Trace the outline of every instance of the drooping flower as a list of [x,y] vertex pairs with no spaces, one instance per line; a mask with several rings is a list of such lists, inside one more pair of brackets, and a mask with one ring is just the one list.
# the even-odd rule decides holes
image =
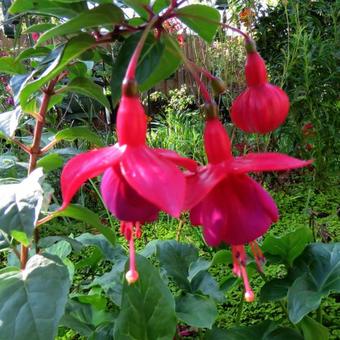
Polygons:
[[195,173],[187,173],[187,192],[185,206],[190,212],[190,220],[193,225],[202,226],[204,237],[208,245],[217,246],[223,243],[231,245],[234,262],[234,273],[243,278],[245,289],[245,297],[246,301],[252,301],[254,296],[248,281],[246,270],[246,254],[243,246],[250,242],[259,270],[264,258],[255,240],[266,232],[270,225],[278,220],[278,210],[274,201],[267,191],[259,184],[247,175],[250,172],[272,171],[293,169],[308,165],[311,161],[304,161],[278,153],[250,153],[246,155],[233,158],[231,151],[231,143],[227,133],[218,119],[214,117],[207,120],[204,133],[205,148],[209,164],[199,168]]
[[62,209],[66,207],[84,182],[103,173],[101,184],[101,192],[106,206],[121,222],[121,232],[129,242],[130,248],[130,269],[126,276],[129,283],[135,282],[138,278],[138,274],[135,268],[134,251],[134,237],[140,237],[141,233],[140,225],[157,219],[159,211],[162,210],[175,217],[179,217],[183,207],[185,192],[185,180],[184,176],[178,167],[185,167],[194,171],[197,164],[192,160],[180,156],[173,151],[161,149],[151,149],[146,144],[147,119],[139,98],[137,94],[137,85],[131,81],[123,85],[123,94],[117,114],[117,129],[118,143],[112,146],[105,147],[80,154],[70,160],[65,166],[61,175],[61,188],[63,200]]
[[233,102],[230,113],[233,123],[242,130],[249,133],[257,133],[264,134],[272,131],[279,127],[285,120],[288,114],[289,108],[289,99],[286,93],[280,88],[268,82],[265,62],[256,50],[255,46],[253,42],[247,42],[247,60],[245,68],[247,87]]

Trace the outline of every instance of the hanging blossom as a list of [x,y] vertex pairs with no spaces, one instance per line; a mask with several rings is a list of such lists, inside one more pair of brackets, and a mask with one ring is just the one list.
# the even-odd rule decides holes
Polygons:
[[286,93],[280,88],[269,83],[268,80],[265,62],[256,50],[255,43],[249,39],[246,43],[247,55],[247,60],[245,68],[245,72],[247,87],[235,100],[232,105],[230,113],[231,117],[233,123],[242,130],[249,133],[257,133],[264,134],[272,131],[279,127],[285,120],[288,114],[289,108],[289,99]]
[[231,151],[231,143],[227,133],[214,112],[206,122],[204,134],[204,143],[209,165],[199,167],[196,173],[187,173],[187,182],[186,209],[190,210],[190,220],[193,225],[202,226],[204,237],[208,245],[217,246],[223,243],[231,245],[233,260],[233,273],[243,279],[245,288],[245,301],[253,301],[254,295],[249,283],[246,270],[246,255],[244,245],[249,242],[259,270],[264,260],[262,253],[255,240],[266,232],[272,223],[278,220],[278,209],[273,199],[263,187],[246,174],[250,172],[274,171],[291,169],[303,167],[311,163],[311,161],[304,161],[278,153],[250,153],[246,155],[233,158]]

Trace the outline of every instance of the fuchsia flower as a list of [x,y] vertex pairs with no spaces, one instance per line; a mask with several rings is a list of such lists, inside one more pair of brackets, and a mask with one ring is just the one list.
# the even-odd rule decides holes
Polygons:
[[152,149],[145,145],[147,126],[146,114],[137,95],[137,89],[135,84],[128,83],[123,86],[123,93],[117,116],[117,127],[118,143],[112,146],[97,149],[78,155],[70,160],[64,167],[61,177],[61,187],[63,199],[62,210],[66,207],[84,182],[103,173],[101,184],[101,191],[105,204],[114,216],[121,220],[121,231],[130,244],[130,269],[126,276],[129,283],[135,282],[138,278],[138,274],[135,268],[134,251],[134,236],[141,237],[140,225],[157,219],[159,211],[162,210],[175,217],[179,217],[182,210],[185,196],[185,178],[178,166],[184,167],[192,171],[196,170],[196,163],[192,160],[181,157],[175,152],[162,149]]
[[223,242],[231,245],[234,262],[234,273],[243,278],[245,289],[245,300],[250,301],[254,300],[254,295],[249,284],[245,267],[246,263],[246,254],[243,245],[249,242],[260,270],[263,256],[258,246],[254,241],[266,232],[270,225],[278,220],[278,210],[272,197],[255,181],[246,174],[252,172],[286,170],[306,166],[312,162],[299,160],[280,153],[252,153],[239,157],[234,158],[231,153],[231,143],[227,133],[218,118],[209,118],[206,123],[204,134],[205,148],[209,164],[198,169],[196,173],[187,173],[187,183],[186,208],[190,210],[191,224],[202,226],[205,240],[211,246],[217,246]]
[[246,46],[247,48],[247,59],[245,71],[247,86],[246,90],[239,95],[232,104],[230,115],[232,120],[235,125],[244,131],[250,133],[259,133],[264,134],[274,130],[280,126],[285,120],[288,114],[289,108],[289,99],[286,93],[280,88],[269,83],[268,84],[266,67],[264,61],[256,50],[254,43],[249,41]]

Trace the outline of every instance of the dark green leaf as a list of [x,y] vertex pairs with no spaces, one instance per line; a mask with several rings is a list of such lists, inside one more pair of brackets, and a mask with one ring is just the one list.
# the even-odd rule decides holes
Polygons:
[[294,259],[300,255],[303,251],[305,247],[308,243],[312,241],[313,237],[310,228],[306,227],[301,227],[292,232],[280,237],[276,237],[270,235],[266,237],[262,247],[262,250],[272,255],[280,256],[281,260],[289,266],[292,266]]
[[47,248],[60,241],[63,240],[69,243],[74,251],[76,252],[80,252],[83,246],[84,245],[80,242],[72,238],[64,236],[49,236],[39,240],[39,247],[42,248]]
[[[35,92],[39,90],[42,86],[55,77],[62,71],[69,62],[80,56],[83,52],[92,47],[94,41],[95,41],[93,37],[84,33],[74,37],[65,45],[61,48],[57,49],[51,53],[53,56],[50,61],[52,61],[48,68],[40,75],[38,79],[28,82],[34,74],[27,78],[25,82],[21,84],[19,95],[21,103],[26,103],[30,96]],[[56,51],[58,52],[56,55]]]
[[157,243],[157,255],[159,259],[161,268],[164,268],[168,276],[172,277],[179,287],[190,291],[190,284],[188,280],[189,270],[190,264],[198,259],[198,250],[194,246],[187,244],[180,243],[174,240],[166,241]]
[[35,24],[30,26],[26,29],[24,33],[31,33],[35,32],[38,33],[42,33],[47,31],[56,26],[55,24],[49,23],[41,23],[39,24]]
[[43,192],[40,183],[43,177],[42,169],[40,168],[33,172],[19,184],[9,184],[0,186],[0,229],[9,235],[11,235],[19,241],[27,246],[33,234],[33,230],[37,221],[42,204],[43,198]]
[[152,8],[153,8],[154,13],[158,13],[162,11],[164,9],[170,4],[170,0],[156,0],[154,3]]
[[51,171],[62,167],[64,163],[64,159],[60,155],[55,153],[51,153],[51,154],[46,155],[38,160],[37,165],[38,167],[42,167],[45,173],[49,172]]
[[282,299],[286,297],[288,292],[288,288],[289,288],[291,284],[290,280],[286,279],[274,279],[265,283],[261,289],[260,297],[262,301],[274,301]]
[[45,47],[34,47],[36,48],[31,47],[33,48],[28,48],[22,51],[16,58],[17,61],[19,61],[34,57],[38,57],[45,56],[51,52],[51,51],[49,48]]
[[329,333],[328,329],[318,322],[311,318],[307,316],[305,316],[300,322],[298,325],[299,328],[302,329],[304,340],[327,340],[329,337]]
[[59,93],[70,92],[75,92],[92,98],[96,100],[104,106],[110,110],[111,110],[111,107],[109,102],[106,96],[104,95],[102,87],[96,84],[88,78],[82,77],[78,77],[73,79],[72,79],[70,83],[66,86],[59,90]]
[[53,28],[41,35],[37,43],[40,44],[51,38],[77,32],[85,28],[90,28],[108,25],[114,25],[120,23],[124,20],[124,14],[122,10],[118,7],[113,4],[104,4],[89,10],[84,11],[77,16],[64,23]]
[[102,253],[105,258],[113,262],[122,260],[126,257],[125,253],[120,245],[115,245],[113,246],[103,235],[97,234],[99,235],[95,235],[88,233],[84,233],[77,237],[76,240],[84,245],[90,245],[97,246],[98,248]]
[[12,137],[14,135],[15,131],[16,130],[19,123],[20,117],[22,113],[20,105],[14,109],[15,110],[5,112],[0,114],[0,136],[2,136],[6,138]]
[[136,260],[139,276],[138,281],[131,285],[124,283],[121,311],[115,324],[114,335],[114,339],[127,340],[148,340],[152,339],[165,340],[172,339],[175,333],[176,327],[175,305],[173,297],[167,286],[163,282],[157,269],[153,267],[147,259],[137,254]]
[[93,144],[97,146],[103,146],[103,143],[100,137],[95,133],[85,126],[80,126],[82,127],[74,127],[65,129],[60,131],[56,133],[55,138],[56,141],[66,140],[67,141],[73,141],[77,139],[84,139]]
[[214,254],[211,266],[219,265],[223,264],[222,265],[232,264],[232,255],[230,250],[227,250],[223,249],[218,251]]
[[60,241],[56,243],[45,249],[46,252],[50,254],[55,255],[62,259],[63,260],[64,259],[71,253],[72,249],[70,243],[64,240],[60,240]]
[[26,71],[24,65],[19,61],[16,58],[8,56],[5,56],[0,58],[0,73],[6,73],[11,75],[22,74],[26,73]]
[[13,14],[22,13],[33,13],[45,15],[49,15],[58,17],[63,18],[72,17],[77,15],[85,9],[87,9],[86,1],[80,1],[69,3],[65,3],[62,1],[40,0],[39,1],[33,0],[14,0],[10,8],[9,12]]
[[178,45],[177,41],[170,42],[171,37],[166,35],[160,40],[165,46],[162,53],[157,65],[155,65],[153,69],[147,78],[141,83],[139,87],[141,91],[145,91],[151,88],[161,81],[167,78],[173,74],[177,69],[181,65],[182,61],[181,57],[176,49],[173,45],[173,43]]
[[147,19],[148,17],[148,12],[144,9],[146,8],[144,7],[149,5],[149,0],[124,0],[122,1],[137,12],[142,18]]
[[[141,36],[140,32],[132,35],[124,42],[114,63],[112,69],[112,76],[111,87],[112,97],[114,105],[117,103],[121,95],[121,85],[129,62],[132,55]],[[159,63],[164,49],[164,44],[156,39],[152,34],[149,35],[145,43],[139,60],[136,74],[136,78],[139,84],[143,84],[150,76]]]
[[176,313],[178,318],[182,321],[191,326],[201,328],[211,328],[214,323],[217,316],[217,309],[215,304],[213,300],[207,297],[199,295],[186,294],[176,298]]
[[176,12],[180,20],[199,35],[203,39],[210,43],[212,42],[220,23],[220,15],[219,11],[211,7],[205,5],[195,4],[180,8]]
[[293,323],[297,323],[306,315],[310,312],[318,308],[322,298],[328,296],[331,291],[336,292],[340,292],[340,243],[328,244],[316,243],[308,246],[296,261],[302,263],[298,264],[304,269],[305,274],[296,279],[292,286],[288,289],[288,306],[289,318]]
[[8,272],[0,274],[0,333],[2,339],[8,339],[25,340],[29,339],[44,340],[53,340],[56,334],[58,323],[63,314],[70,285],[68,270],[57,257],[49,255],[34,255],[27,263],[25,270]]
[[203,271],[205,271],[209,269],[212,263],[201,258],[198,258],[196,261],[191,263],[189,268],[189,272],[188,279],[190,281],[198,274]]
[[300,334],[294,330],[289,328],[280,327],[274,322],[269,320],[262,323],[253,326],[245,327],[236,327],[229,329],[225,330],[219,329],[214,329],[206,333],[204,340],[223,340],[221,339],[230,340],[288,340],[286,339],[295,340],[304,340]]

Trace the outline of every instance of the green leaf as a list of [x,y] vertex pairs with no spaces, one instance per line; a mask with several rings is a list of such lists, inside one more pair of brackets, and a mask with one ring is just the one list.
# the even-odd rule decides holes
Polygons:
[[190,281],[192,281],[193,278],[201,272],[209,269],[211,265],[211,261],[207,261],[201,258],[198,258],[196,261],[191,263],[189,268],[188,279]]
[[148,17],[148,12],[145,10],[145,6],[148,6],[149,4],[149,0],[123,0],[124,3],[136,11],[142,18],[146,20]]
[[5,56],[0,58],[0,73],[6,73],[11,75],[20,74],[25,74],[26,72],[24,65],[19,61],[16,58],[8,56]]
[[39,247],[42,248],[46,248],[50,247],[57,242],[61,241],[62,240],[68,242],[71,246],[73,250],[77,253],[79,253],[83,247],[82,243],[70,237],[64,236],[49,236],[39,240]]
[[68,84],[60,90],[59,89],[58,93],[71,92],[75,92],[92,98],[96,100],[104,106],[110,110],[111,110],[111,107],[109,102],[106,96],[104,95],[102,87],[96,84],[88,78],[82,77],[79,77],[72,79],[69,84]]
[[164,9],[170,4],[170,0],[156,0],[154,3],[152,8],[153,8],[154,13],[158,13],[162,11]]
[[68,270],[57,257],[49,255],[34,255],[27,263],[26,268],[21,271],[14,271],[0,274],[0,333],[2,339],[9,339],[24,340],[28,339],[45,340],[53,340],[56,334],[59,321],[63,314],[70,285]]
[[291,267],[295,258],[297,258],[303,251],[307,244],[311,242],[313,238],[310,228],[306,227],[302,227],[281,237],[276,237],[270,235],[266,237],[262,247],[262,250],[272,255],[280,256],[280,257],[284,263]]
[[114,232],[109,227],[105,226],[101,223],[98,215],[90,210],[86,208],[79,205],[69,204],[67,208],[61,211],[55,212],[53,217],[62,216],[70,217],[83,222],[90,225],[96,229],[114,246],[116,242],[116,236]]
[[88,245],[86,246],[92,245],[98,247],[98,248],[106,259],[112,261],[110,262],[114,262],[119,261],[123,259],[125,260],[126,258],[125,252],[124,252],[122,247],[119,245],[114,245],[114,246],[102,235],[95,235],[88,233],[84,233],[77,237],[76,240],[84,245]]
[[306,315],[319,307],[322,298],[328,296],[332,292],[340,292],[340,243],[328,244],[316,243],[308,246],[297,260],[301,263],[299,265],[306,273],[296,279],[292,286],[288,289],[288,310],[290,320],[294,323],[298,323]]
[[38,167],[42,167],[45,173],[49,172],[51,171],[62,167],[64,163],[64,159],[60,155],[55,153],[50,153],[52,154],[48,154],[38,160],[37,165]]
[[49,30],[40,36],[37,44],[41,44],[51,38],[77,32],[85,28],[90,28],[108,25],[114,25],[120,23],[124,20],[124,14],[122,10],[118,7],[112,4],[102,4],[92,9],[84,11],[77,16],[71,19],[63,24],[57,26]]
[[71,39],[63,46],[51,52],[53,55],[52,62],[46,70],[39,77],[39,78],[30,82],[29,81],[34,75],[34,73],[29,77],[22,83],[18,95],[19,93],[20,103],[26,103],[31,95],[32,94],[37,91],[45,84],[49,81],[57,76],[66,66],[69,62],[73,60],[79,56],[84,52],[93,46],[95,41],[93,37],[85,33],[77,35]]
[[213,257],[211,266],[220,265],[232,264],[233,260],[232,259],[232,255],[230,250],[223,249],[216,252]]
[[62,259],[63,261],[71,253],[72,249],[70,243],[64,240],[60,240],[60,241],[56,243],[45,249],[46,252],[50,254],[55,255]]
[[32,32],[38,33],[42,33],[47,31],[56,26],[55,24],[49,23],[41,23],[39,24],[35,24],[28,27],[24,32],[25,33],[34,33]]
[[37,14],[48,15],[64,18],[72,17],[77,15],[85,9],[87,9],[86,1],[80,1],[69,3],[65,3],[61,1],[41,0],[38,1],[34,0],[15,0],[9,9],[9,13],[13,14],[22,13],[33,13]]
[[201,328],[211,328],[215,321],[217,316],[217,309],[215,304],[213,300],[209,298],[199,295],[186,294],[177,298],[176,299],[176,313],[178,318],[182,321],[191,326]]
[[291,284],[290,280],[286,279],[274,279],[267,282],[262,286],[260,294],[261,301],[276,301],[284,298],[287,296],[288,290]]
[[190,264],[198,259],[198,250],[194,246],[187,244],[180,243],[174,240],[166,241],[157,243],[157,255],[160,262],[160,266],[164,268],[168,276],[172,277],[179,287],[190,291],[190,284],[188,280]]
[[141,83],[139,87],[141,91],[145,91],[151,88],[158,83],[172,75],[182,63],[181,57],[176,49],[173,45],[175,43],[177,46],[179,42],[175,41],[171,42],[172,37],[167,35],[163,36],[161,41],[165,46],[162,53],[157,65],[153,69],[148,77]]
[[175,302],[171,293],[167,286],[163,282],[158,271],[147,259],[137,254],[136,259],[139,276],[138,281],[129,286],[125,280],[124,284],[121,310],[115,323],[114,338],[122,340],[148,340],[152,339],[165,340],[172,339],[176,330]]
[[58,132],[56,134],[54,138],[58,142],[62,140],[69,141],[73,141],[77,139],[83,139],[97,146],[103,146],[103,143],[100,137],[95,133],[85,126],[80,126],[82,127],[74,127],[65,129]]
[[180,20],[195,32],[203,39],[207,41],[208,43],[212,43],[214,37],[216,33],[219,26],[220,20],[220,15],[219,11],[209,6],[197,4],[191,5],[180,8],[176,12]]
[[9,138],[13,136],[17,127],[19,123],[20,117],[22,113],[21,107],[19,106],[14,109],[15,110],[5,112],[0,114],[0,137],[2,136],[6,138]]
[[33,234],[33,230],[38,219],[43,200],[43,192],[40,183],[43,177],[43,173],[41,168],[38,168],[20,183],[16,184],[0,185],[0,229],[7,234],[20,239],[19,241],[27,246]]
[[16,58],[17,61],[19,61],[27,59],[34,57],[38,57],[45,56],[51,52],[51,51],[49,48],[45,47],[34,47],[36,48],[31,47],[33,48],[28,48],[22,51]]
[[125,265],[127,257],[126,256],[119,261],[115,262],[110,272],[104,273],[101,277],[96,277],[93,281],[88,287],[99,286],[104,290],[106,296],[109,297],[112,302],[119,307],[121,306],[122,299],[123,283],[125,279]]
[[231,340],[288,340],[286,339],[295,340],[304,340],[302,336],[297,332],[291,328],[279,327],[275,322],[267,320],[267,321],[253,326],[245,327],[235,327],[227,330],[217,329],[215,328],[205,334],[204,340],[220,340],[224,339]]
[[303,332],[304,340],[327,340],[329,337],[329,333],[328,329],[318,322],[311,318],[307,316],[306,316],[299,322],[298,326],[302,331]]
[[[113,104],[116,105],[121,96],[121,85],[129,62],[138,42],[139,42],[141,35],[140,33],[136,33],[127,38],[121,47],[118,55],[112,67],[112,75],[111,88]],[[148,79],[158,65],[160,61],[164,48],[164,44],[156,39],[152,34],[149,35],[145,43],[140,57],[138,63],[136,74],[137,83],[141,84]]]

